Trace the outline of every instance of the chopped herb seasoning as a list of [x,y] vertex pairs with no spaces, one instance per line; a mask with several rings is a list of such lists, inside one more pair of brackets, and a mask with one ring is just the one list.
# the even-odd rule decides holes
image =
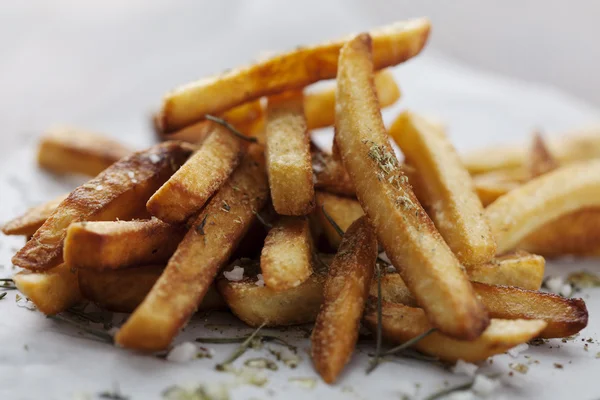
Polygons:
[[223,199],[223,203],[221,209],[224,211],[229,212],[231,208],[228,203],[224,200]]
[[329,214],[326,210],[324,205],[322,205],[321,208],[323,213],[327,220],[332,226],[340,237],[344,237],[344,232],[341,228],[336,222]]
[[[267,323],[263,323],[250,335],[246,338],[234,352],[224,361],[216,365],[216,369],[219,371],[223,371],[246,352],[251,345],[253,340],[259,332]],[[195,340],[198,341],[198,339]]]
[[0,294],[0,300],[6,297],[7,293],[8,292],[4,292]]
[[233,134],[240,139],[250,142],[255,143],[257,142],[257,138],[247,136],[242,133],[238,130],[232,125],[223,119],[217,117],[206,113],[205,118],[209,120],[217,123],[223,126],[229,130]]
[[275,371],[279,369],[278,368],[277,364],[273,361],[266,358],[253,358],[245,361],[244,365],[251,368],[260,369],[267,369]]
[[262,215],[254,210],[253,209],[253,214],[257,217],[258,221],[265,227],[269,229],[273,228],[272,224],[269,223],[261,216]]
[[526,374],[528,371],[529,367],[526,365],[519,363],[510,363],[509,366],[513,370],[522,374]]
[[562,364],[558,363],[555,363],[553,364],[556,369],[562,369],[564,368]]
[[125,395],[120,392],[119,386],[115,384],[115,385],[112,391],[105,391],[98,394],[98,397],[102,399],[119,400],[129,400],[130,398],[131,397]]
[[196,227],[196,231],[201,235],[205,235],[204,227],[205,227],[208,215],[206,213],[200,224]]

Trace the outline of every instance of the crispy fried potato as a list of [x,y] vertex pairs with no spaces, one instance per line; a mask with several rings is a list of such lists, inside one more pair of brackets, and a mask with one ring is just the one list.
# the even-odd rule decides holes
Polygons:
[[311,212],[314,207],[314,189],[310,150],[310,138],[306,125],[302,102],[303,98],[301,92],[292,92],[268,98],[266,129],[266,161],[272,200],[275,210],[282,215],[306,215]]
[[419,199],[426,209],[444,239],[462,264],[467,266],[480,264],[491,260],[495,254],[496,246],[489,226],[483,215],[483,207],[474,189],[470,175],[462,164],[455,150],[443,131],[423,118],[413,113],[403,112],[392,125],[389,132],[404,154],[408,163],[416,168],[423,190]]
[[486,207],[502,196],[520,186],[522,183],[506,176],[502,171],[493,171],[490,172],[474,176],[473,179],[475,190],[483,206]]
[[503,255],[495,258],[489,262],[471,267],[468,272],[471,281],[490,284],[512,286],[524,289],[533,290],[538,290],[541,286],[543,280],[545,267],[545,261],[543,257],[535,254],[530,254],[524,251],[516,251],[516,252]]
[[490,322],[485,310],[476,297],[464,270],[419,203],[399,166],[398,161],[389,143],[373,88],[372,75],[373,64],[370,58],[370,41],[368,35],[361,35],[344,46],[340,54],[336,111],[336,130],[335,139],[345,166],[355,186],[359,202],[376,229],[378,238],[386,253],[422,306],[433,324],[445,333],[461,339],[473,339],[479,336]]
[[39,272],[25,270],[16,274],[13,279],[19,291],[32,301],[41,312],[47,315],[53,315],[66,310],[76,304],[82,299],[78,284],[78,271],[72,269],[64,263],[49,271]]
[[312,164],[314,179],[314,187],[323,191],[341,195],[355,197],[355,188],[350,178],[341,161],[334,159],[332,155],[319,151],[312,152]]
[[68,228],[64,244],[64,259],[67,264],[73,267],[87,269],[116,269],[134,266],[166,263],[174,252],[186,233],[186,228],[183,226],[171,225],[154,218],[149,220],[125,221],[105,221],[72,223]]
[[[276,94],[289,90],[300,89],[315,82],[336,77],[338,56],[341,47],[349,38],[313,46],[299,47],[295,50],[249,66],[239,68],[182,86],[169,93],[164,100],[159,122],[163,132],[171,132],[203,119],[206,114],[217,114],[238,105],[264,96]],[[426,19],[415,19],[382,27],[372,31],[374,42],[374,63],[377,70],[398,64],[418,54],[426,43],[430,29],[430,22]]]
[[534,179],[503,196],[486,208],[485,213],[496,238],[499,253],[504,253],[516,247],[520,241],[547,223],[569,213],[588,207],[595,207],[600,205],[600,160],[592,160],[563,167]]
[[198,217],[170,260],[165,270],[144,300],[116,335],[116,343],[124,347],[145,351],[154,351],[166,348],[192,315],[203,298],[220,268],[227,260],[255,218],[253,211],[260,210],[266,202],[268,195],[268,186],[264,166],[256,161],[261,155],[256,148],[250,150],[230,178],[213,197]]
[[531,178],[537,177],[553,170],[559,167],[559,163],[558,162],[551,153],[546,142],[540,133],[536,132],[533,137],[528,161],[528,168]]
[[349,360],[356,344],[361,319],[374,271],[377,254],[377,243],[374,229],[369,224],[367,218],[363,216],[352,224],[344,235],[338,251],[330,266],[324,288],[324,298],[311,335],[311,356],[316,369],[326,383],[333,383]]
[[238,164],[244,152],[244,143],[223,126],[213,122],[213,131],[200,148],[178,171],[173,174],[169,180],[152,195],[147,204],[148,211],[161,220],[170,223],[182,223],[200,210],[209,199],[229,177]]
[[260,260],[261,269],[266,286],[276,291],[287,290],[302,284],[312,273],[312,254],[309,224],[307,218],[295,217],[281,217],[270,230],[264,242]]
[[63,200],[65,200],[68,194],[64,194],[52,200],[29,209],[22,215],[15,218],[5,223],[0,230],[6,235],[21,235],[29,237],[33,235],[43,224]]
[[[576,131],[570,132],[560,137],[552,138],[548,141],[548,146],[551,153],[560,164],[566,164],[574,162],[588,160],[600,157],[600,131],[598,127],[592,127]],[[495,170],[502,170],[515,168],[520,169],[525,169],[529,154],[527,148],[522,145],[516,146],[495,146],[481,149],[467,153],[462,158],[464,164],[471,174],[476,174],[488,172]]]
[[[515,346],[535,338],[546,327],[546,322],[542,320],[514,320],[492,319],[488,327],[477,339],[470,341],[459,341],[436,331],[425,337],[413,345],[415,349],[423,353],[435,356],[442,360],[451,362],[459,360],[470,362],[482,361],[493,355],[503,353]],[[384,339],[397,344],[403,343],[424,333],[432,327],[422,309],[384,302],[382,309],[382,331]],[[367,327],[373,331],[377,330],[377,315],[376,308],[372,306],[367,309],[364,319]]]
[[[164,270],[164,265],[150,265],[125,269],[100,271],[96,270],[79,270],[79,287],[84,298],[95,303],[100,307],[115,312],[131,313],[142,302]],[[212,284],[199,306],[197,311],[223,310],[227,308],[225,303]]]
[[586,207],[559,217],[545,224],[533,232],[529,234],[519,243],[518,247],[548,257],[558,257],[566,255],[583,256],[596,256],[600,255],[600,207]]
[[315,211],[316,219],[321,227],[330,245],[335,249],[338,247],[341,241],[341,237],[329,221],[323,212],[323,206],[325,211],[337,224],[344,232],[348,229],[350,225],[364,214],[363,210],[359,202],[353,199],[339,196],[333,194],[317,191],[316,195],[318,207]]
[[69,173],[95,176],[122,158],[132,153],[132,151],[116,141],[98,134],[72,129],[57,129],[44,134],[40,140],[38,152],[38,165],[47,170],[57,173]]
[[[305,94],[304,103],[304,108],[306,116],[308,129],[311,130],[331,126],[334,124],[335,116],[335,86],[331,88],[313,92],[309,92]],[[391,72],[386,69],[375,74],[374,82],[377,95],[381,108],[389,106],[395,103],[400,97],[400,91]]]
[[145,214],[145,204],[151,194],[155,192],[185,160],[191,151],[177,142],[166,142],[127,157],[109,167],[92,180],[74,190],[58,207],[28,242],[12,259],[13,264],[25,268],[35,270],[46,270],[54,267],[63,262],[63,245],[68,226],[72,223],[82,221],[124,219],[134,218]]

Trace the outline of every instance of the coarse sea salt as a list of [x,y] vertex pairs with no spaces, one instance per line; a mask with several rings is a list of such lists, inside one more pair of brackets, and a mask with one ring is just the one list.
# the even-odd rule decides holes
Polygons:
[[244,268],[243,268],[239,266],[234,266],[234,268],[230,271],[224,271],[223,273],[224,277],[230,281],[234,281],[235,282],[240,281],[243,279],[244,275]]
[[526,343],[522,343],[508,350],[507,352],[511,357],[516,358],[520,355],[519,354],[529,349],[529,345]]
[[258,279],[255,283],[257,286],[264,287],[265,285],[264,279],[262,274],[257,274],[257,279]]
[[452,368],[452,372],[455,374],[461,375],[466,375],[470,377],[474,377],[479,367],[477,365],[463,361],[464,360],[458,360],[454,366]]
[[149,155],[149,160],[154,164],[160,162],[161,158],[159,155],[153,153]]
[[168,354],[166,358],[168,362],[169,361],[179,363],[183,363],[188,362],[195,358],[198,351],[197,347],[194,343],[190,342],[185,342],[174,347]]
[[565,280],[561,277],[549,277],[544,283],[545,287],[551,292],[555,294],[560,294],[562,289],[565,284]]
[[501,385],[500,381],[492,379],[484,375],[477,375],[471,388],[474,393],[482,397],[486,397],[490,395]]

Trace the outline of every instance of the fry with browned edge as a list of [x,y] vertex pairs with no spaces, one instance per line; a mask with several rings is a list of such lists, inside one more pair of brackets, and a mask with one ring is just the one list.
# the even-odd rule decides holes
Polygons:
[[64,194],[52,200],[29,209],[23,214],[5,223],[2,227],[2,232],[6,235],[15,235],[32,236],[43,224],[52,213],[53,213],[60,203],[65,200],[68,194]]

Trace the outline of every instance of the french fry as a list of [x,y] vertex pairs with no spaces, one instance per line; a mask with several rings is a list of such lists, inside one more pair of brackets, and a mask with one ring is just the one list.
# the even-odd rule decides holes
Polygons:
[[310,139],[306,124],[302,103],[303,97],[301,92],[294,92],[268,98],[266,129],[266,158],[271,196],[275,210],[282,215],[306,215],[311,212],[314,207],[314,189],[310,150]]
[[63,262],[63,246],[68,226],[75,222],[97,220],[129,219],[145,214],[145,204],[147,200],[189,156],[191,150],[177,142],[166,142],[122,159],[105,170],[92,180],[74,190],[58,207],[27,243],[12,259],[13,264],[25,268],[35,270],[46,270],[54,267]]
[[122,158],[132,153],[132,151],[116,141],[98,134],[72,129],[55,129],[41,136],[38,152],[38,165],[47,170],[57,173],[69,173],[95,176]]
[[213,122],[213,131],[196,153],[192,155],[180,169],[172,175],[170,179],[152,195],[147,204],[148,211],[161,220],[170,223],[182,223],[200,210],[209,199],[227,179],[239,163],[244,151],[244,146],[241,140],[225,127]]
[[90,269],[116,269],[134,266],[166,263],[174,252],[186,233],[185,227],[167,224],[154,218],[149,220],[79,222],[69,225],[64,244],[64,259],[67,264],[75,268]]
[[[459,360],[470,362],[482,361],[493,355],[503,353],[519,344],[525,343],[539,335],[546,326],[546,322],[542,320],[514,320],[492,319],[488,327],[478,338],[471,341],[462,341],[451,338],[438,331],[431,333],[417,342],[412,346],[417,350],[423,353],[435,356],[442,360],[451,362]],[[422,309],[384,302],[382,309],[382,332],[384,339],[394,343],[403,343],[428,331],[432,327]],[[373,331],[377,330],[377,313],[375,307],[369,307],[364,318],[367,327]]]
[[586,207],[581,209],[556,218],[529,234],[521,241],[517,247],[548,257],[558,257],[566,255],[583,256],[596,256],[600,255],[600,207]]
[[[78,271],[80,289],[84,298],[95,303],[100,307],[115,312],[131,313],[142,302],[164,270],[164,265],[150,265],[125,269],[100,271],[91,269]],[[227,308],[222,298],[212,284],[199,306],[197,311],[223,310]]]
[[340,54],[336,111],[336,130],[335,139],[345,166],[355,186],[359,202],[377,231],[378,238],[388,256],[434,325],[448,335],[463,339],[474,339],[482,333],[489,322],[485,309],[477,299],[462,267],[418,202],[401,169],[387,138],[376,97],[373,90],[372,75],[373,64],[370,58],[370,41],[368,35],[361,35],[344,46]]
[[[304,99],[304,108],[306,116],[308,129],[311,130],[331,126],[334,124],[335,116],[335,86],[331,88],[313,92],[306,93]],[[381,108],[389,106],[396,102],[400,97],[400,91],[391,72],[387,70],[382,70],[375,74],[374,80],[375,88]]]
[[308,323],[314,321],[323,301],[323,287],[325,280],[325,274],[321,272],[315,272],[300,285],[284,291],[276,291],[264,285],[258,287],[256,275],[260,271],[257,265],[243,265],[245,269],[243,280],[235,282],[222,277],[217,280],[217,288],[232,312],[245,323],[253,327],[258,327],[264,323],[268,326],[284,326]]
[[389,132],[404,154],[408,163],[416,168],[423,190],[419,200],[429,212],[430,216],[444,239],[462,264],[468,266],[480,264],[491,260],[495,254],[496,246],[489,226],[483,215],[483,207],[474,189],[470,175],[463,166],[452,145],[442,130],[414,113],[404,112],[395,120]]
[[[591,127],[567,133],[560,137],[552,138],[548,141],[548,145],[550,152],[561,165],[575,162],[588,160],[596,158],[600,158],[600,131],[598,127]],[[496,170],[517,169],[525,169],[529,155],[527,148],[521,145],[517,146],[495,146],[481,149],[467,153],[462,158],[465,166],[471,174],[478,174]]]
[[318,191],[316,192],[317,206],[315,213],[316,219],[321,227],[330,245],[335,249],[339,246],[341,239],[340,235],[328,220],[323,211],[323,207],[326,213],[331,217],[344,232],[348,229],[350,225],[364,214],[363,210],[359,202],[353,199],[345,197],[341,197],[333,194]]
[[28,237],[32,236],[43,224],[63,200],[65,200],[68,194],[64,194],[52,200],[29,209],[22,215],[15,218],[5,223],[2,227],[2,232],[6,235],[22,235]]
[[116,335],[115,342],[123,347],[145,351],[154,351],[166,348],[192,315],[203,298],[221,266],[225,263],[255,218],[254,212],[261,209],[266,202],[268,195],[268,186],[263,164],[258,162],[260,154],[255,154],[259,150],[252,148],[229,179],[212,198],[197,218],[172,257],[163,273],[144,300]]
[[32,301],[41,312],[47,315],[53,315],[64,311],[78,303],[82,299],[78,284],[78,271],[74,270],[64,263],[49,271],[39,272],[25,270],[18,273],[13,277],[15,284],[20,292]]
[[558,162],[551,153],[544,139],[538,131],[533,136],[528,163],[528,167],[531,178],[537,177],[553,170],[559,167],[559,163]]
[[475,187],[475,190],[483,206],[486,207],[502,196],[520,186],[522,183],[508,177],[501,171],[494,171],[478,175],[473,177],[473,183]]
[[493,258],[490,262],[471,267],[468,272],[471,281],[489,284],[512,286],[524,289],[533,290],[538,290],[541,286],[543,280],[545,267],[545,261],[543,257],[535,254],[530,254],[524,251],[518,251]]
[[[187,84],[176,89],[167,95],[163,103],[159,121],[161,130],[167,133],[175,131],[200,120],[207,114],[217,114],[243,103],[265,96],[302,88],[317,81],[336,77],[338,56],[340,49],[349,38],[308,47],[300,47],[295,50],[252,65],[228,71],[219,75]],[[371,32],[374,39],[374,62],[377,69],[381,69],[398,64],[418,54],[426,43],[430,29],[430,22],[426,19],[415,19],[382,27]]]
[[308,219],[298,217],[281,217],[270,230],[264,242],[260,260],[261,269],[266,286],[276,291],[287,290],[302,284],[312,273],[312,255],[311,240]]
[[375,234],[366,217],[362,217],[351,225],[344,235],[338,251],[330,266],[324,288],[324,301],[321,307],[314,326],[311,337],[312,350],[311,354],[315,367],[325,382],[330,383],[334,382],[350,359],[358,337],[359,327],[374,271],[377,254],[377,242]]
[[499,255],[516,247],[520,241],[547,223],[569,213],[589,207],[596,207],[600,205],[600,160],[591,160],[563,167],[534,179],[501,197],[485,209],[485,213],[496,239]]
[[320,151],[312,152],[312,165],[314,177],[314,188],[336,194],[355,197],[355,188],[350,178],[341,161],[334,159],[332,155],[324,153]]

